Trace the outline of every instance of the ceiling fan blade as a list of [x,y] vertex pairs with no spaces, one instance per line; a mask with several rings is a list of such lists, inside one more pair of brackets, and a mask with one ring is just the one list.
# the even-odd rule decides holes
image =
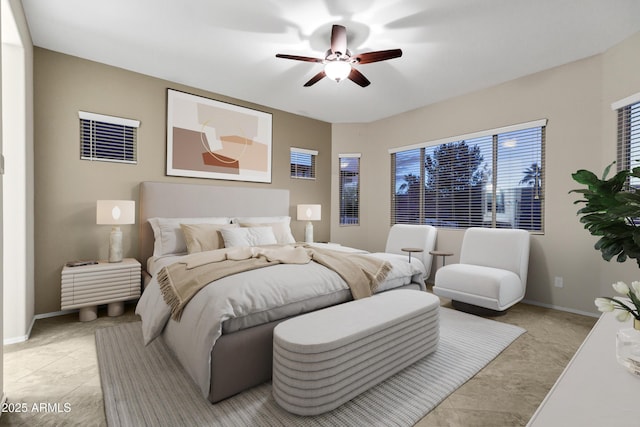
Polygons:
[[348,78],[357,84],[362,87],[367,87],[370,83],[370,81],[361,73],[355,68],[352,67],[350,74],[349,73]]
[[332,29],[331,38],[331,51],[335,54],[339,52],[341,54],[345,54],[347,51],[347,38],[346,27],[339,25],[333,25]]
[[318,73],[307,82],[304,85],[304,87],[308,87],[313,85],[326,76],[325,72],[323,71],[321,71]]
[[301,61],[312,62],[316,62],[320,63],[323,62],[323,59],[316,58],[310,57],[293,55],[283,54],[276,54],[276,57],[279,58],[295,60]]
[[402,49],[392,49],[388,50],[369,52],[360,54],[353,57],[360,64],[364,64],[382,61],[395,58],[402,56]]

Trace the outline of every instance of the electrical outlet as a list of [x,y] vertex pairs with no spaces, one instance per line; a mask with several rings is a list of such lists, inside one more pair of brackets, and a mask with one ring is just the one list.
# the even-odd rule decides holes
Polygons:
[[563,283],[563,277],[557,276],[555,276],[554,283],[555,287],[559,288],[563,288],[564,284]]

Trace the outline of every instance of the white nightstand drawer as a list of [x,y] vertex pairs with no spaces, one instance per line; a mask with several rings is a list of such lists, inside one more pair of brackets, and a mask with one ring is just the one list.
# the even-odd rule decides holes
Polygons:
[[95,306],[102,304],[107,304],[134,299],[140,297],[141,273],[141,265],[136,259],[125,259],[118,263],[99,262],[98,264],[74,267],[65,266],[62,271],[61,278],[61,309],[68,309]]

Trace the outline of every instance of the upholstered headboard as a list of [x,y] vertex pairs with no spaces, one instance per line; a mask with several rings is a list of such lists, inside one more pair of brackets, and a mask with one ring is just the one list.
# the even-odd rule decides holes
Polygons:
[[173,217],[258,216],[290,216],[289,190],[268,188],[226,187],[197,184],[191,184],[156,182],[141,182],[139,190],[139,239],[140,261],[146,266],[147,259],[153,254],[154,238],[148,219],[155,217],[169,218]]

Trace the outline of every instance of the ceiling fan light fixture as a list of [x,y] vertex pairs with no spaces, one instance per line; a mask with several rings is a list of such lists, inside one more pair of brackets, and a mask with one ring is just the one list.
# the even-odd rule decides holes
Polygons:
[[353,64],[365,64],[383,61],[395,58],[401,57],[402,53],[401,49],[393,49],[363,53],[353,56],[347,47],[347,35],[346,28],[341,25],[333,25],[331,33],[331,47],[327,50],[324,58],[311,57],[278,53],[275,57],[285,59],[324,64],[324,68],[304,84],[304,87],[309,87],[326,77],[339,82],[347,78],[362,88],[369,86],[370,82]]
[[336,60],[332,61],[329,61],[325,64],[324,69],[325,74],[330,78],[338,82],[347,78],[351,71],[351,65],[349,62],[341,60]]

